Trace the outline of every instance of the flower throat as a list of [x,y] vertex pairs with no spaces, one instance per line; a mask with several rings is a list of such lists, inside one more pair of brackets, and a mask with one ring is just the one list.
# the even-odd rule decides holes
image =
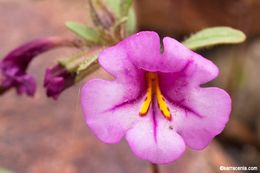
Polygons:
[[153,98],[156,98],[158,105],[159,108],[161,112],[166,119],[171,120],[171,114],[163,96],[160,89],[159,82],[158,74],[157,74],[153,72],[147,72],[146,75],[146,77],[148,85],[145,99],[141,107],[139,114],[141,116],[145,116],[147,113],[151,104]]

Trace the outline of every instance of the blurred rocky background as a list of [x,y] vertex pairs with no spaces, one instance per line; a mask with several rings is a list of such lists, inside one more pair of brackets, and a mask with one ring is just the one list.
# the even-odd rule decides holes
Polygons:
[[260,25],[259,21],[260,15],[260,0],[216,0],[218,1],[210,0],[198,0],[194,1],[190,0],[184,0],[180,1],[176,0],[163,0],[159,2],[155,0],[136,0],[136,8],[138,12],[139,16],[139,27],[142,29],[151,29],[159,31],[161,33],[168,35],[170,34],[178,36],[181,35],[186,35],[193,32],[201,29],[207,27],[219,25],[230,26],[244,31],[247,35],[251,37],[259,35],[260,31]]
[[[169,35],[181,39],[205,27],[223,25],[230,26],[243,30],[249,37],[243,45],[221,46],[199,52],[216,63],[221,68],[221,74],[214,82],[209,84],[227,89],[233,99],[233,110],[231,118],[224,132],[203,151],[197,151],[187,150],[183,157],[173,164],[160,166],[160,172],[165,173],[179,172],[186,173],[213,173],[220,172],[219,166],[256,166],[260,169],[260,64],[260,0],[184,0],[180,1],[174,0],[136,0],[135,4],[138,14],[139,30],[156,30],[162,35]],[[115,145],[106,145],[97,140],[86,126],[80,109],[79,96],[80,83],[62,94],[58,101],[46,98],[43,88],[41,87],[45,68],[56,63],[57,58],[65,57],[75,50],[66,48],[67,49],[59,49],[49,52],[34,60],[29,70],[38,80],[38,91],[33,99],[25,96],[18,97],[13,90],[0,98],[0,170],[5,169],[13,173],[129,173],[136,172],[149,173],[151,170],[148,163],[135,157],[131,152],[125,141]],[[87,0],[0,0],[0,58],[5,55],[12,49],[25,42],[36,38],[54,35],[64,35],[70,37],[74,36],[64,26],[64,21],[71,20],[89,23]],[[99,70],[87,78],[102,77],[106,75],[104,71]]]

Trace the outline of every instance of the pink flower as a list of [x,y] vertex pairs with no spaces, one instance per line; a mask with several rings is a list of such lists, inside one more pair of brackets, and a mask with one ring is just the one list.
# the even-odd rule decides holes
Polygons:
[[116,79],[109,81],[98,79],[87,82],[81,91],[81,102],[87,125],[88,125],[99,139],[106,143],[117,143],[125,136],[133,152],[139,157],[154,163],[167,163],[178,159],[184,151],[186,145],[191,148],[197,150],[205,148],[215,136],[222,132],[228,120],[231,109],[231,101],[229,96],[224,90],[213,87],[204,88],[199,86],[213,79],[218,75],[218,68],[210,61],[190,50],[173,38],[165,37],[163,40],[163,51],[160,51],[160,39],[156,32],[139,32],[114,46],[103,51],[99,57],[99,62],[102,67]]

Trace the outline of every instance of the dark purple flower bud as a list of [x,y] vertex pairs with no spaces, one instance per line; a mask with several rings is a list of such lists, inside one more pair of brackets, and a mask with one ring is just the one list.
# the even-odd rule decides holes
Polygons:
[[58,37],[49,37],[46,38],[34,40],[19,47],[15,49],[5,56],[0,63],[0,94],[2,94],[13,87],[16,88],[18,94],[25,93],[30,96],[33,96],[36,90],[36,83],[32,75],[27,74],[26,71],[29,65],[33,58],[42,53],[54,48],[64,46],[74,46],[76,45],[74,41]]
[[57,65],[52,68],[47,69],[45,75],[44,82],[44,86],[46,89],[46,93],[48,97],[53,97],[51,98],[57,99],[60,93],[67,88],[73,85],[75,82],[76,77],[76,73],[70,72],[64,67],[60,65]]

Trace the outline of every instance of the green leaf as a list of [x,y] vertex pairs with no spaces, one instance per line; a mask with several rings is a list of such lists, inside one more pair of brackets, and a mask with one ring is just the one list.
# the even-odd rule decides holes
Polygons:
[[84,25],[84,24],[79,23],[70,21],[69,21],[65,23],[65,26],[73,32],[87,41],[93,43],[100,43],[101,41],[100,34],[94,29]]
[[130,35],[136,32],[137,23],[136,19],[136,15],[133,7],[133,5],[129,10],[127,24],[126,22],[126,27],[128,35]]
[[203,48],[221,44],[234,44],[243,42],[246,38],[245,34],[241,31],[230,27],[213,27],[211,28],[207,28],[200,31],[194,34],[183,42],[183,44],[187,46],[189,48],[195,50]]

